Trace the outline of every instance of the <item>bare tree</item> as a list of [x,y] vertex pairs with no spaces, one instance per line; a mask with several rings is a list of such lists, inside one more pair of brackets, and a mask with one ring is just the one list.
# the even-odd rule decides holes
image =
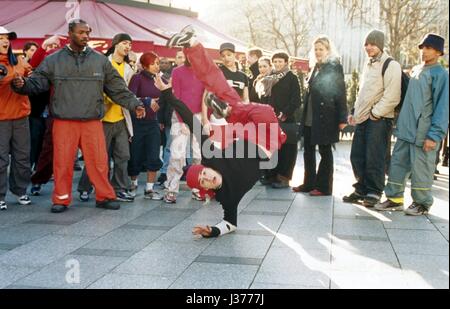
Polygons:
[[309,39],[309,35],[311,22],[307,13],[309,9],[308,5],[312,0],[303,1],[293,0],[266,0],[250,2],[241,10],[246,22],[245,28],[242,24],[235,29],[234,34],[240,37],[245,33],[252,44],[269,50],[278,49],[286,50],[290,55],[297,56],[305,56],[305,48]]
[[[417,58],[417,53],[414,51],[418,41],[437,21],[439,17],[442,13],[439,9],[441,2],[446,0],[378,0],[379,10],[379,18],[380,24],[385,25],[387,34],[388,48],[391,55],[397,59],[402,60],[405,64],[411,60],[409,55],[413,55]],[[369,12],[370,12],[368,4],[366,0],[338,0],[341,7],[345,10],[348,22],[353,22],[353,20],[358,18],[373,26],[370,20]]]

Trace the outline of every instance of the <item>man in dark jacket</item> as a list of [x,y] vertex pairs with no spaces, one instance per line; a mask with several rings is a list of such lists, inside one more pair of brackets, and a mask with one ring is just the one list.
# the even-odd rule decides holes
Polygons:
[[104,134],[101,121],[105,114],[103,92],[124,107],[135,112],[140,119],[146,114],[141,102],[128,90],[125,82],[106,57],[87,46],[91,29],[85,21],[78,19],[69,23],[69,32],[70,44],[45,59],[30,78],[15,78],[12,83],[12,87],[16,92],[27,95],[40,93],[49,90],[53,85],[53,92],[49,111],[54,118],[53,132],[54,146],[54,172],[55,184],[52,211],[56,213],[64,212],[71,203],[72,195],[73,159],[79,145],[82,149],[89,178],[92,182],[96,189],[96,207],[116,210],[121,207],[116,201],[116,196],[108,178],[108,159]]
[[259,75],[260,74],[258,61],[263,55],[263,51],[259,48],[251,48],[248,52],[247,61],[250,65],[249,70],[250,70],[249,77],[249,97],[251,102],[260,102],[260,99],[257,94],[254,88],[254,83],[256,79]]

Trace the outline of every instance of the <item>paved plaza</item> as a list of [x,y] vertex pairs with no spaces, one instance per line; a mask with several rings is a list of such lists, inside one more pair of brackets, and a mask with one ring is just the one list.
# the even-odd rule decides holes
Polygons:
[[[269,289],[416,288],[449,288],[449,168],[438,167],[441,173],[433,188],[435,204],[430,215],[423,217],[407,217],[402,213],[378,213],[357,205],[342,204],[342,197],[351,192],[354,179],[349,161],[350,143],[346,142],[340,144],[335,152],[335,196],[315,198],[285,190],[274,190],[257,184],[239,205],[238,232],[216,239],[194,239],[190,229],[197,224],[215,224],[221,220],[223,212],[216,202],[205,205],[191,200],[186,186],[176,205],[144,200],[142,185],[135,204],[123,204],[119,212],[96,209],[93,201],[82,205],[76,193],[72,209],[62,214],[50,214],[52,182],[45,186],[41,197],[33,198],[32,206],[19,206],[8,196],[9,209],[0,213],[0,288],[91,288],[201,289],[206,288],[229,289]],[[303,173],[303,159],[300,151],[293,185],[300,185]],[[407,190],[407,205],[412,201]],[[74,185],[81,175],[77,172]]]

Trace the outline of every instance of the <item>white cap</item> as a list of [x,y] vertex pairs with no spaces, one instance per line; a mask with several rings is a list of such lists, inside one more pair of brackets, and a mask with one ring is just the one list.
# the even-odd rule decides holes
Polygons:
[[4,27],[0,26],[0,34],[7,34],[9,38],[9,40],[13,40],[17,39],[17,34],[15,32],[11,32],[9,31]]

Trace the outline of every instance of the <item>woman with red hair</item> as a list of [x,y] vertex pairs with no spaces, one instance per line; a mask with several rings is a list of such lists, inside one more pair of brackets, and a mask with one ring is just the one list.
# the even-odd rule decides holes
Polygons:
[[145,199],[156,200],[162,200],[161,194],[154,190],[157,172],[161,169],[162,165],[160,158],[160,149],[161,139],[157,113],[160,108],[160,103],[159,99],[161,95],[160,90],[155,87],[155,77],[160,73],[159,58],[157,54],[153,52],[147,52],[142,55],[140,59],[140,63],[143,69],[140,73],[134,76],[130,81],[129,88],[144,104],[146,112],[146,117],[142,119],[138,119],[132,113],[132,118],[134,134],[132,141],[130,150],[131,158],[128,165],[128,173],[131,178],[132,184],[132,190],[131,194],[136,195],[138,184],[138,177],[141,172],[147,172],[147,181],[144,193]]

